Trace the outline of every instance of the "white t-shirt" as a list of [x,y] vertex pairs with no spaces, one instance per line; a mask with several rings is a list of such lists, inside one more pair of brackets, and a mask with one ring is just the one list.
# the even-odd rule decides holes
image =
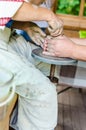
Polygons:
[[4,29],[5,25],[11,18],[16,12],[22,4],[24,1],[28,2],[26,1],[28,0],[0,0],[0,29]]

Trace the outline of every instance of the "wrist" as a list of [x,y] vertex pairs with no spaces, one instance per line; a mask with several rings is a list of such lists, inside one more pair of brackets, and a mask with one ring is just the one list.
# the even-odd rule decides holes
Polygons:
[[78,50],[78,45],[77,44],[73,44],[71,55],[71,58],[76,59],[77,59],[77,56],[78,52],[77,54]]
[[47,22],[49,22],[55,19],[56,19],[56,17],[54,13],[50,10],[48,11],[50,11],[49,16],[48,18],[47,16]]
[[37,16],[40,21],[42,20],[43,21],[49,22],[50,21],[54,18],[55,20],[54,16],[55,17],[54,13],[50,10],[46,8],[40,7],[38,7],[38,11]]

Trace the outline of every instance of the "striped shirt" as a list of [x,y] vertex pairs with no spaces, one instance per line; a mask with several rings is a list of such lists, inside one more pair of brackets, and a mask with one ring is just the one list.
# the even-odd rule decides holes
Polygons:
[[16,12],[22,4],[24,1],[28,2],[26,1],[28,0],[0,0],[0,29],[3,29],[4,28],[6,24]]

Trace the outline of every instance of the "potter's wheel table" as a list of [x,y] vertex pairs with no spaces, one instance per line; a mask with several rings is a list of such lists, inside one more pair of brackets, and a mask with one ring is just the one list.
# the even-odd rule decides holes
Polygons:
[[[58,83],[58,78],[54,77],[55,69],[56,65],[73,65],[71,64],[78,62],[76,60],[69,58],[61,58],[53,56],[49,56],[42,54],[42,50],[43,52],[42,48],[39,47],[39,48],[34,49],[32,52],[32,54],[33,58],[34,58],[43,62],[51,64],[50,71],[50,75],[48,76],[51,81],[55,83]],[[67,88],[63,90],[60,92],[58,93],[60,93],[70,88],[71,87],[67,87]]]
[[49,56],[42,54],[42,50],[43,52],[42,48],[36,48],[38,49],[34,49],[32,52],[32,56],[36,59],[41,60],[39,61],[45,62],[50,64],[59,65],[70,65],[75,62],[76,62],[76,60],[69,58],[61,58],[53,56]]

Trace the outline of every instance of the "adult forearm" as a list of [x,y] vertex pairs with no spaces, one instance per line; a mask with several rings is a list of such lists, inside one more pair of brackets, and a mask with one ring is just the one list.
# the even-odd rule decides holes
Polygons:
[[76,45],[76,48],[75,46],[72,54],[72,58],[80,60],[86,61],[86,46],[82,45]]
[[86,38],[71,38],[72,41],[77,44],[82,45],[86,45]]
[[43,21],[41,20],[50,21],[54,15],[53,12],[45,8],[39,7],[35,5],[33,5],[29,2],[30,3],[24,2],[20,8],[12,18],[12,19],[20,21],[32,21],[36,20],[34,21],[38,20]]

